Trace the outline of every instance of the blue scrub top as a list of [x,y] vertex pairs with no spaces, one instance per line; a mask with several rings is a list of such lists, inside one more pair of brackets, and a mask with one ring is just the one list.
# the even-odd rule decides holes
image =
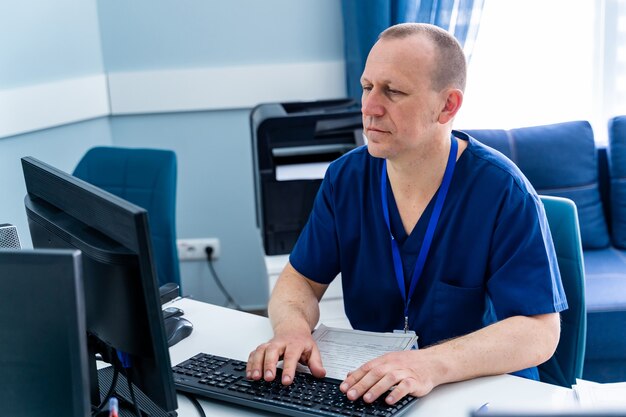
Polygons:
[[[469,141],[468,146],[458,160],[424,268],[409,307],[409,328],[416,332],[421,347],[472,332],[499,320],[516,315],[534,315],[563,311],[567,306],[552,241],[543,207],[534,189],[516,166],[503,155],[461,132],[453,132],[458,139]],[[364,146],[345,154],[329,166],[309,218],[290,256],[290,262],[297,271],[314,281],[328,285],[341,271],[346,315],[355,329],[386,332],[404,328],[404,305],[395,275],[389,234],[382,210],[380,186],[383,159],[372,157]],[[390,185],[388,198],[391,228],[399,243],[405,279],[410,280],[436,197],[433,197],[410,235],[404,231]],[[515,373],[528,378],[539,379],[536,367]]]

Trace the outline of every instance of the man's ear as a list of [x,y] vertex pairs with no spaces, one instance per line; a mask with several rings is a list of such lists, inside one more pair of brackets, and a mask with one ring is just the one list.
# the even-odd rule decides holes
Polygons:
[[442,110],[439,115],[438,120],[440,124],[445,124],[451,121],[459,110],[462,104],[463,100],[463,92],[458,89],[450,89],[443,92],[445,95],[445,104]]

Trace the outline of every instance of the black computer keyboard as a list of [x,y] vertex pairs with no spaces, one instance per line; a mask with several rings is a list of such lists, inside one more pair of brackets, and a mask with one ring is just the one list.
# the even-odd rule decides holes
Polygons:
[[364,417],[375,416],[401,416],[418,398],[408,396],[391,407],[383,401],[384,396],[369,405],[361,400],[351,401],[339,390],[340,381],[328,378],[319,379],[305,373],[297,373],[292,384],[284,387],[280,382],[280,368],[273,382],[247,380],[245,376],[246,362],[201,353],[173,367],[174,382],[178,391],[229,402],[245,406],[291,416],[360,416]]

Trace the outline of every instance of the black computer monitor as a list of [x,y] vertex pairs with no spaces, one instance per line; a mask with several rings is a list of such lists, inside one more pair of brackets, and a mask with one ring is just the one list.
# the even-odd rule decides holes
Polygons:
[[[174,414],[177,404],[160,303],[146,210],[31,157],[24,157],[22,163],[27,192],[25,204],[33,246],[37,248],[77,248],[83,253],[83,283],[85,299],[90,375],[91,403],[96,405],[101,403],[104,386],[102,379],[113,382],[118,375],[96,370],[96,355],[101,356],[123,375],[128,377],[139,390],[165,412]],[[147,405],[143,411],[154,416],[162,411]],[[118,396],[126,387],[119,384]]]
[[81,274],[81,256],[78,250],[30,250],[0,249],[0,407],[3,415],[15,417],[47,417],[51,416],[86,417],[90,415],[85,319]]

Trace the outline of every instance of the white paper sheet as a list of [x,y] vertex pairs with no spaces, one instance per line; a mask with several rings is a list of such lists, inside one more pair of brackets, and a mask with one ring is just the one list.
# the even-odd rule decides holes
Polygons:
[[324,176],[327,169],[331,162],[317,162],[315,163],[309,163],[286,165],[280,165],[276,166],[276,181],[283,181],[307,179],[322,179]]
[[572,387],[576,394],[580,405],[584,408],[603,409],[619,409],[623,410],[626,406],[626,382],[616,383],[598,383],[577,379],[577,383]]
[[[323,365],[327,372],[327,377],[343,380],[349,371],[354,370],[365,363],[388,352],[409,350],[416,344],[417,336],[412,333],[386,333],[370,332],[339,328],[328,327],[322,324],[314,331],[313,336],[316,341],[321,354]],[[301,366],[298,370],[308,372],[308,368]]]

